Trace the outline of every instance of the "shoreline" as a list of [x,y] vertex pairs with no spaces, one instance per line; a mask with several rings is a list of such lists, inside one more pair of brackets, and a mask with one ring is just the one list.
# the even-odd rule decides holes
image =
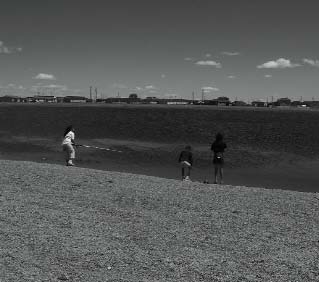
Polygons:
[[[279,189],[284,190],[314,193],[319,192],[318,184],[319,180],[318,172],[319,166],[319,161],[310,161],[312,162],[290,165],[285,164],[275,167],[253,168],[224,168],[224,185],[251,187],[258,187],[268,189]],[[149,163],[131,163],[124,159],[106,159],[101,160],[87,159],[80,158],[75,160],[76,167],[83,168],[94,169],[106,172],[110,171],[128,173],[140,175],[160,177],[166,179],[181,180],[180,173],[180,168],[178,164],[174,165],[171,164],[164,166],[160,164]],[[2,156],[1,159],[7,160],[28,161],[32,161],[37,163],[56,164],[64,167],[64,161],[61,153],[61,158],[57,158],[59,154],[37,154],[31,153],[27,155],[15,154],[6,157]],[[206,179],[211,185],[213,182],[213,166],[203,168],[193,168],[191,172],[191,180],[195,183],[203,183]]]

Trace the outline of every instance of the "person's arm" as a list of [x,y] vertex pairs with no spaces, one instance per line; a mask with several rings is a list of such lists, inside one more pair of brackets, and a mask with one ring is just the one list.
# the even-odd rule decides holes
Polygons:
[[211,146],[211,151],[210,156],[212,160],[214,156],[214,151],[215,145],[214,142]]
[[75,135],[72,131],[71,133],[71,144],[75,146],[76,144],[75,143],[75,139],[74,141],[75,137]]
[[191,166],[193,165],[193,157],[192,153],[190,153],[190,157],[189,158]]

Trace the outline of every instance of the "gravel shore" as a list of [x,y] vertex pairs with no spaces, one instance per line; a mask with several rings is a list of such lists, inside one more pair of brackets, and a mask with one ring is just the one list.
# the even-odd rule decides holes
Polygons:
[[212,185],[124,173],[28,162],[0,160],[1,171],[0,184],[0,281],[91,281],[226,281],[272,281],[276,282],[319,281],[319,194],[257,188]]

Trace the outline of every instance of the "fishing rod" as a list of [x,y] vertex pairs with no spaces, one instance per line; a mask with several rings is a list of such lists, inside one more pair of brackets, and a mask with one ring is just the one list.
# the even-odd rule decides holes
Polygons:
[[74,146],[79,147],[91,148],[95,149],[104,150],[114,152],[122,153],[122,151],[109,148],[100,147],[88,145],[82,144],[77,144]]

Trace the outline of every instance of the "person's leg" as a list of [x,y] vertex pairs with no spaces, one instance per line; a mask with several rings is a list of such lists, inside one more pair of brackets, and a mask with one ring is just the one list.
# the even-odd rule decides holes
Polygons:
[[224,167],[220,166],[219,171],[220,180],[220,184],[223,184],[223,168]]
[[189,165],[187,168],[187,176],[190,178],[191,167]]
[[64,157],[66,162],[66,166],[68,164],[69,158],[69,153],[67,145],[64,144],[62,148],[63,148]]
[[190,166],[186,166],[185,169],[186,173],[185,180],[189,181],[190,179]]
[[218,168],[218,166],[216,163],[214,166],[215,173],[214,176],[214,184],[217,184]]
[[71,148],[70,157],[72,165],[74,163],[72,162],[75,158],[75,150],[73,146],[71,144]]
[[66,144],[65,147],[65,149],[67,153],[67,164],[68,166],[72,166],[73,164],[73,160],[75,157],[75,152],[73,146],[70,144]]
[[182,169],[182,180],[184,180],[185,174],[185,170],[183,166],[182,167],[181,171]]

